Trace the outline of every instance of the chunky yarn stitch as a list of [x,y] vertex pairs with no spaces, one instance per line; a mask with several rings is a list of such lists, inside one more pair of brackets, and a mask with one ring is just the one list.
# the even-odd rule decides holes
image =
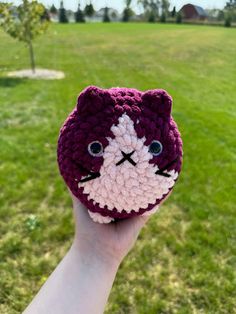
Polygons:
[[165,90],[153,90],[142,92],[135,89],[122,88],[101,89],[91,85],[79,95],[77,105],[65,122],[61,129],[58,144],[58,161],[60,172],[71,191],[88,209],[92,220],[102,223],[108,223],[112,220],[126,218],[137,215],[150,215],[158,209],[158,204],[170,193],[178,177],[182,163],[182,140],[176,124],[171,115],[172,100]]

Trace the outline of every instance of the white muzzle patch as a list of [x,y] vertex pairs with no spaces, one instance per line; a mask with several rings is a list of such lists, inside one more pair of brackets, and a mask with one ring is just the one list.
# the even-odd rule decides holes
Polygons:
[[[148,163],[154,157],[148,150],[148,146],[144,145],[146,137],[139,139],[134,128],[134,123],[127,114],[123,114],[120,118],[117,126],[113,125],[111,129],[115,137],[114,139],[108,138],[109,144],[104,150],[103,156],[104,160],[100,170],[100,177],[90,181],[78,184],[78,186],[84,188],[84,193],[88,195],[88,200],[92,199],[94,204],[98,204],[102,209],[106,205],[109,211],[116,208],[118,212],[126,211],[128,214],[133,210],[138,213],[141,208],[146,209],[150,204],[154,204],[166,194],[173,186],[178,176],[178,172],[172,170],[167,172],[171,177],[165,177],[154,173],[159,169],[157,165]],[[127,160],[118,165],[115,165],[124,158],[122,151],[126,154],[133,152],[131,159],[137,165],[134,165]]]

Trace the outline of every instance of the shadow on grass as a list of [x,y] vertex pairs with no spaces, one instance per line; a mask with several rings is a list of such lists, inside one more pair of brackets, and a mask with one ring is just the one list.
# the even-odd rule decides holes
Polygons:
[[0,77],[0,87],[14,87],[25,82],[25,79],[21,78],[5,77]]

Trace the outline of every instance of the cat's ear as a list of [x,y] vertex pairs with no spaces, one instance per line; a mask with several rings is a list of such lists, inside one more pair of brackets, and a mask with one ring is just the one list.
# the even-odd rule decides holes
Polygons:
[[88,115],[96,113],[102,110],[104,107],[109,105],[112,101],[111,97],[108,91],[95,86],[89,86],[81,92],[82,93],[78,96],[77,105],[77,109],[79,114],[81,115],[88,114]]
[[143,104],[144,106],[149,108],[153,111],[157,113],[162,115],[169,116],[171,115],[172,103],[172,97],[164,90],[160,89],[157,89],[153,90],[149,90],[143,93],[142,98]]

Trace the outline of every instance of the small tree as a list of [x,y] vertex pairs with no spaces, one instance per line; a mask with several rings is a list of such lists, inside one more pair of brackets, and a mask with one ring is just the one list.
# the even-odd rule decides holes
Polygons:
[[166,13],[164,12],[162,12],[160,19],[161,24],[162,23],[165,23],[166,21]]
[[176,7],[174,5],[172,12],[171,13],[171,17],[174,18],[175,18],[176,14]]
[[224,26],[227,27],[231,27],[231,16],[228,15],[225,19]]
[[62,23],[68,23],[68,19],[65,8],[64,9],[63,1],[60,2],[59,17],[59,22]]
[[224,21],[225,17],[225,14],[223,10],[219,10],[217,17],[217,20],[220,21]]
[[165,14],[165,18],[169,16],[169,10],[170,2],[167,0],[161,0],[161,8],[163,17]]
[[49,10],[45,9],[44,13],[42,14],[41,19],[44,20],[50,21],[50,15]]
[[104,10],[103,22],[110,22],[109,12],[109,8],[107,7],[105,7]]
[[155,23],[156,21],[156,16],[153,10],[152,9],[149,13],[148,20],[149,23]]
[[91,17],[94,15],[95,11],[92,3],[90,1],[90,4],[87,4],[84,9],[84,12],[86,16]]
[[17,8],[13,8],[11,4],[0,3],[0,17],[1,15],[0,24],[6,33],[22,42],[26,43],[29,49],[30,60],[31,66],[32,71],[35,72],[35,60],[33,46],[32,42],[36,36],[45,32],[49,24],[48,20],[44,18],[46,10],[44,6],[36,1],[31,2],[27,0],[23,0],[22,4],[20,4]]
[[225,26],[228,25],[227,27],[231,26],[232,21],[233,22],[236,22],[236,0],[231,0],[227,2],[224,9],[226,17],[225,15]]
[[126,6],[123,12],[122,22],[123,20],[123,22],[127,22],[131,19],[130,18],[133,14],[133,12],[130,7],[132,0],[125,0],[125,4]]
[[111,16],[113,20],[116,20],[117,19],[117,15],[116,11],[112,11]]
[[51,14],[57,14],[57,9],[54,4],[50,7],[50,10],[49,10]]
[[177,14],[176,18],[176,22],[177,24],[181,24],[182,22],[182,13],[179,11]]
[[148,21],[151,22],[155,22],[159,15],[160,6],[161,4],[160,0],[138,0],[138,4],[139,2],[143,7],[144,10],[146,14],[144,15],[148,16]]
[[75,22],[80,23],[84,23],[85,21],[84,14],[82,10],[80,8],[80,2],[78,5],[78,8],[76,12],[75,13]]

